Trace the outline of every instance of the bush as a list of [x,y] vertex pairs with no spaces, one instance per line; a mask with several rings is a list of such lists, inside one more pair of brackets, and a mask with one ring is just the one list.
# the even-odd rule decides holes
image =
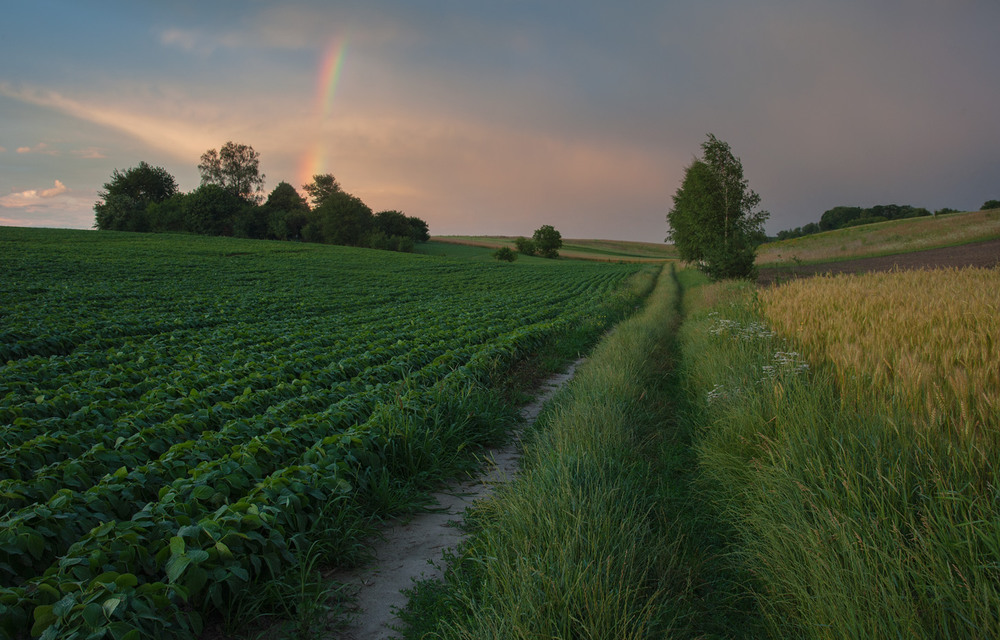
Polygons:
[[535,255],[537,248],[534,240],[523,237],[518,237],[515,241],[515,245],[518,252],[525,255]]
[[495,259],[502,261],[512,262],[516,260],[517,254],[510,248],[505,246],[498,249],[492,254]]

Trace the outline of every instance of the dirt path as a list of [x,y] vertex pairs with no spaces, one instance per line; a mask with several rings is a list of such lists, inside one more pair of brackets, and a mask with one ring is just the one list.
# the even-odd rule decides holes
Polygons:
[[[441,577],[444,569],[439,563],[444,550],[458,545],[464,536],[456,525],[461,522],[464,510],[475,501],[489,495],[496,484],[508,481],[515,475],[519,455],[516,441],[504,448],[492,451],[481,477],[452,485],[442,492],[432,495],[439,505],[434,512],[417,514],[410,519],[390,527],[383,532],[384,538],[375,545],[373,564],[354,571],[332,576],[337,580],[357,588],[357,613],[350,626],[331,637],[337,640],[377,640],[396,637],[389,626],[400,624],[393,611],[405,607],[406,599],[401,590],[411,587],[414,579]],[[535,400],[520,411],[529,425],[535,421],[542,407],[573,375],[581,359],[570,365],[565,373],[552,376],[543,383]]]

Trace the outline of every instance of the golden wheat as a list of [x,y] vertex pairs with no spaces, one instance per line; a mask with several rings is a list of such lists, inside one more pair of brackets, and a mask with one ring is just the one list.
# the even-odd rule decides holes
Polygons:
[[997,428],[1000,405],[1000,270],[968,268],[927,270],[831,276],[794,281],[760,293],[767,320],[780,333],[794,340],[815,365],[826,360],[834,365],[841,389],[848,394],[863,392],[866,385],[908,404],[931,424],[946,424],[968,438],[980,430]]

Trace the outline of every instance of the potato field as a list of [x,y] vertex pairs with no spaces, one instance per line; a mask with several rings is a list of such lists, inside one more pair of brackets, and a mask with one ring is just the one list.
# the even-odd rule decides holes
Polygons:
[[357,546],[351,523],[391,508],[393,487],[427,484],[459,464],[462,453],[503,440],[517,413],[494,390],[504,369],[557,335],[583,331],[595,336],[636,303],[625,282],[637,266],[555,261],[502,264],[303,244],[192,237],[0,228],[0,637],[153,637],[187,636],[201,628],[203,614],[224,611],[232,598],[255,583],[280,574],[294,559],[290,548],[322,521],[327,532],[342,525],[344,554]]

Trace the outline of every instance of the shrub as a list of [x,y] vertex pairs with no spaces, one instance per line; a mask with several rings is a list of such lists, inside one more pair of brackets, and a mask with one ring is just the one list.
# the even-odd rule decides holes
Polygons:
[[512,262],[516,260],[517,254],[509,247],[504,246],[496,250],[492,255],[496,260],[503,261]]
[[525,255],[535,255],[537,248],[536,243],[531,239],[523,237],[518,237],[515,241],[515,245],[518,252]]

